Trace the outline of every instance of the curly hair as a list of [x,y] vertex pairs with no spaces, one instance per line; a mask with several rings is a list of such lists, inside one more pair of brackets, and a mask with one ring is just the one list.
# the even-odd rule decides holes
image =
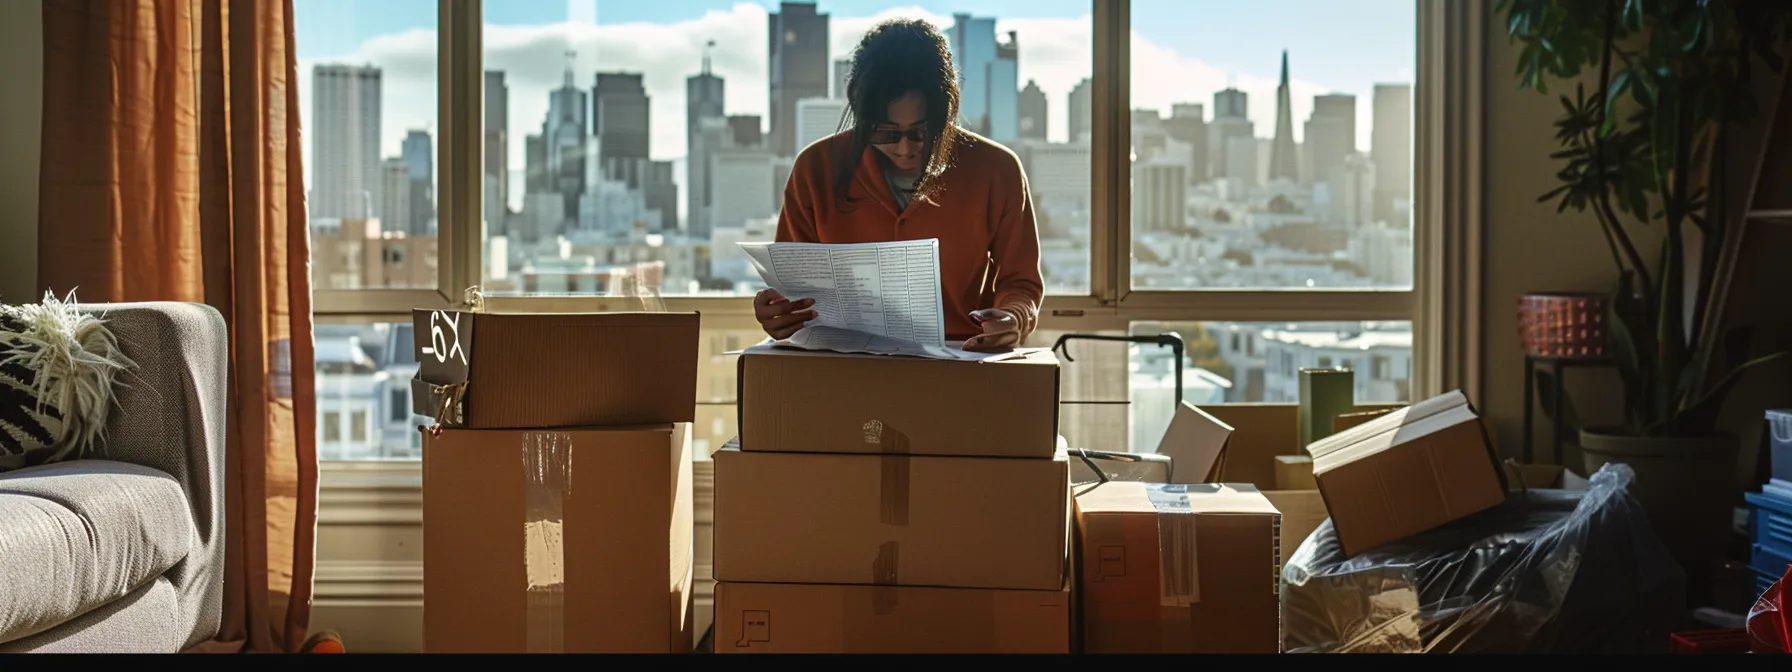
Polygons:
[[874,128],[888,121],[888,105],[911,92],[919,92],[926,101],[928,149],[916,189],[916,199],[932,195],[940,188],[941,175],[951,164],[960,135],[956,122],[959,115],[960,91],[948,44],[941,32],[926,21],[915,19],[891,19],[871,27],[854,50],[846,93],[852,142],[835,147],[845,154],[835,156],[834,193],[841,204],[855,200],[848,192],[860,159],[869,146]]

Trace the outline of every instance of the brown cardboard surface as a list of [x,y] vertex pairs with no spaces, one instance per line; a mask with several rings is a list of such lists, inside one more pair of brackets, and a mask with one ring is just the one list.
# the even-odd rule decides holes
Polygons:
[[1056,450],[1059,364],[1051,351],[1040,351],[1015,360],[976,362],[780,350],[772,352],[750,352],[739,356],[739,419],[741,446],[746,451],[984,456],[1050,458]]
[[1202,409],[1184,401],[1176,409],[1156,452],[1171,458],[1171,482],[1183,484],[1208,483],[1216,480],[1223,466],[1233,428]]
[[1290,404],[1231,404],[1209,406],[1204,409],[1215,418],[1234,428],[1228,444],[1226,460],[1221,469],[1219,481],[1251,483],[1261,488],[1273,488],[1275,482],[1274,455],[1299,454],[1302,448],[1298,444],[1298,406]]
[[437,418],[443,397],[434,386],[466,382],[460,414],[443,418],[444,425],[481,429],[602,426],[692,422],[695,418],[696,378],[700,316],[694,313],[508,314],[416,310],[418,373],[412,382],[415,413]]
[[1276,477],[1274,487],[1278,490],[1310,490],[1317,489],[1317,483],[1313,475],[1312,458],[1302,455],[1280,455],[1275,457],[1276,463]]
[[1115,482],[1080,489],[1076,501],[1084,653],[1275,653],[1281,650],[1277,508],[1252,486],[1243,484],[1176,485]]
[[[687,652],[692,642],[693,503],[690,426],[680,424],[596,429],[534,430],[446,430],[424,439],[424,652]],[[528,581],[545,576],[563,582],[558,590],[527,591]],[[560,460],[538,460],[546,441],[558,441]],[[526,467],[536,468],[533,478],[525,476]]]
[[1335,416],[1332,423],[1333,433],[1340,432],[1391,412],[1393,408],[1372,410],[1357,410]]
[[1523,464],[1507,461],[1504,465],[1509,490],[1517,490],[1523,488],[1585,490],[1588,486],[1587,480],[1558,465],[1539,465]]
[[1328,512],[1321,492],[1315,490],[1285,490],[1263,491],[1263,495],[1282,513],[1280,532],[1279,561],[1285,564],[1298,548],[1328,517]]
[[1069,581],[1056,590],[1012,590],[816,584],[718,583],[716,589],[714,652],[719,653],[1071,653],[1071,599]]
[[874,584],[951,587],[1050,590],[1062,586],[1066,568],[1070,499],[1067,458],[1030,459],[747,452],[729,447],[715,453],[714,577],[723,582]]
[[1479,418],[1461,392],[1452,392],[1398,410],[1308,445],[1316,477],[1345,555],[1352,555],[1454,521],[1504,502],[1504,470],[1495,458]]

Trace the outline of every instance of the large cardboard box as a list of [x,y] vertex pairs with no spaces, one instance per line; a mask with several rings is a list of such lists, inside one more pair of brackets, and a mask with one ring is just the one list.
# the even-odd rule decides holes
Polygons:
[[1243,484],[1182,485],[1114,482],[1080,489],[1076,501],[1084,653],[1277,653],[1280,649],[1279,511],[1252,486]]
[[1051,351],[1039,351],[1009,360],[970,362],[754,348],[738,357],[740,447],[747,451],[1051,458],[1056,450],[1059,364]]
[[1071,593],[1068,581],[1057,590],[1012,590],[884,586],[746,583],[721,583],[716,586],[715,653],[865,653],[869,654],[932,653],[1071,653]]
[[694,422],[699,324],[698,313],[513,314],[418,310],[413,315],[418,372],[411,382],[414,413],[441,420],[444,426],[483,429],[598,426]]
[[1292,404],[1209,405],[1206,409],[1210,414],[1235,428],[1230,440],[1226,459],[1221,467],[1220,481],[1230,483],[1252,483],[1282,514],[1280,525],[1280,559],[1285,562],[1328,516],[1325,502],[1315,483],[1312,489],[1279,489],[1278,470],[1283,468],[1278,457],[1302,453],[1298,441],[1299,407]]
[[1505,471],[1491,447],[1478,415],[1459,390],[1400,409],[1310,444],[1307,449],[1313,458],[1313,471],[1329,511],[1344,555],[1354,555],[1499,505],[1505,501]]
[[687,652],[692,642],[693,505],[690,425],[552,430],[443,430],[439,436],[424,435],[424,651],[490,653]]
[[1062,585],[1066,571],[1070,499],[1067,458],[1033,459],[743,452],[732,443],[715,453],[714,576],[720,582],[875,584],[979,588],[1054,590]]

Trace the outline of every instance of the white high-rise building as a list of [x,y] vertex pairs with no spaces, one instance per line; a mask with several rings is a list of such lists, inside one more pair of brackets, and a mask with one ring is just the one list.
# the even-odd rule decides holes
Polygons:
[[774,156],[770,150],[758,148],[729,148],[712,153],[711,175],[714,182],[713,224],[716,230],[731,226],[741,226],[744,221],[776,216],[778,209],[778,195],[783,184],[774,185]]
[[831,136],[840,131],[847,107],[847,101],[835,98],[808,98],[797,101],[796,110],[797,132],[797,146],[799,150],[819,140]]
[[319,65],[313,69],[311,133],[313,143],[310,192],[308,203],[309,216],[315,218],[359,219],[372,217],[383,204],[381,143],[381,71],[375,66]]

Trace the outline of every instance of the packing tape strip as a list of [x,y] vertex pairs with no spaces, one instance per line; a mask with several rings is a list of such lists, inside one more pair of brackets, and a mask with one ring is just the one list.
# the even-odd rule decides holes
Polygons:
[[[877,420],[872,420],[863,425],[865,441],[878,446],[880,486],[880,524],[905,527],[909,524],[910,474],[909,440],[905,434]],[[900,542],[888,541],[881,544],[873,566],[872,589],[875,614],[890,614],[896,607],[898,593],[894,587],[900,583]]]
[[571,459],[571,438],[569,434],[550,432],[524,432],[522,449],[525,481],[524,557],[526,598],[525,635],[526,653],[560,653],[564,651],[565,609],[564,504],[570,483]]
[[[841,586],[841,627],[844,653],[969,653],[992,652],[997,641],[996,602],[999,593],[1018,593],[1022,591],[874,586]],[[879,592],[903,592],[904,602],[911,605],[912,614],[893,609],[881,610]]]

